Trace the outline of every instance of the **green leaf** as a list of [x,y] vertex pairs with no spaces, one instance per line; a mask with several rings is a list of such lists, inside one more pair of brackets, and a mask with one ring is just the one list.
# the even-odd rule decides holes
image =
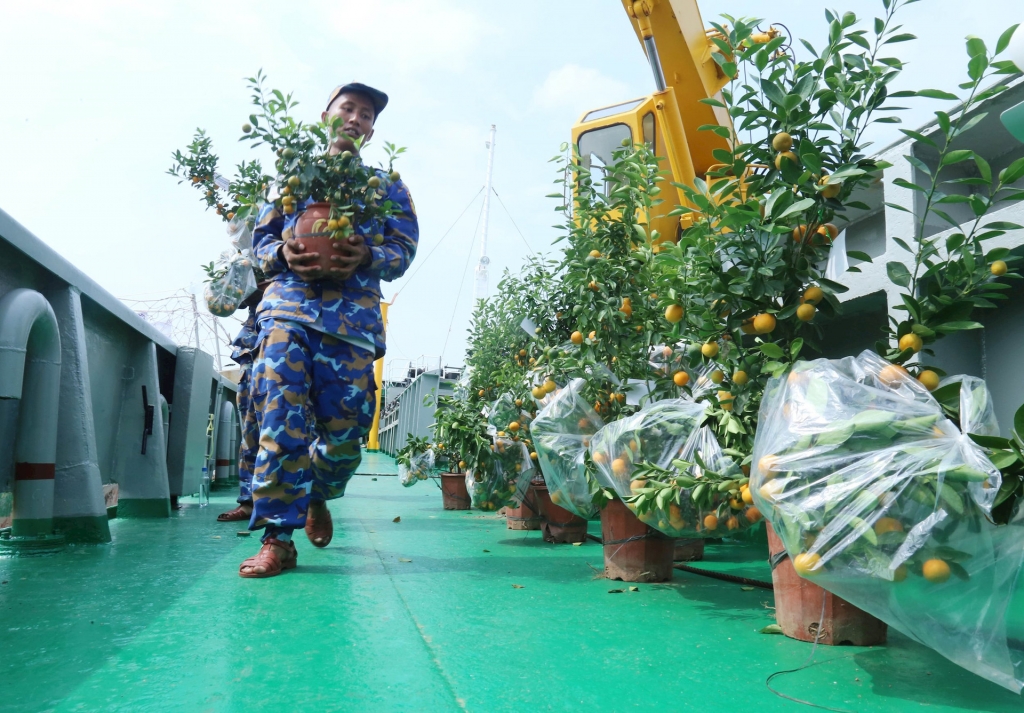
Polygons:
[[781,347],[774,343],[767,342],[760,345],[759,346],[760,351],[770,358],[775,359],[783,359],[784,353]]
[[778,624],[770,624],[761,629],[759,633],[764,634],[778,634],[780,635],[784,633],[782,627]]
[[1021,225],[1014,223],[1002,221],[997,221],[985,225],[983,228],[987,230],[998,230],[1003,231],[1024,229]]
[[871,256],[865,252],[853,250],[848,250],[847,255],[852,258],[866,262],[872,262]]
[[911,280],[911,275],[908,269],[902,262],[891,261],[887,263],[886,267],[889,278],[893,283],[903,287],[909,287]]
[[1006,50],[1015,32],[1019,26],[1019,24],[1015,24],[1006,29],[1000,36],[997,42],[994,54],[997,55]]
[[934,327],[936,332],[947,333],[977,329],[981,329],[985,326],[980,323],[973,321],[952,321]]
[[795,338],[790,346],[790,351],[792,359],[796,359],[800,352],[804,344],[804,340],[801,338]]
[[970,150],[954,150],[948,152],[942,159],[940,166],[947,166],[973,158],[974,152]]
[[1024,157],[1016,160],[1009,166],[1001,171],[999,175],[999,184],[1006,185],[1014,183],[1022,177],[1024,177]]
[[1017,433],[1018,438],[1024,438],[1024,404],[1015,412],[1013,420],[1013,428],[1016,435]]
[[788,207],[776,220],[781,220],[792,214],[804,211],[812,207],[815,202],[813,198],[805,198]]
[[918,39],[915,35],[907,33],[895,35],[887,39],[883,44],[889,44],[903,42]]
[[916,95],[920,97],[927,98],[953,101],[957,101],[960,99],[955,95],[941,90],[933,89],[925,89],[916,91]]

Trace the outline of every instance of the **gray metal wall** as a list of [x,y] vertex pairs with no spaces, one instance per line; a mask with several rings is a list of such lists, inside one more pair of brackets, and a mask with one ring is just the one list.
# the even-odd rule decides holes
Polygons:
[[[907,262],[912,257],[891,239],[895,235],[910,242],[919,222],[920,205],[915,192],[892,184],[897,177],[923,186],[925,179],[904,157],[910,155],[930,163],[931,159],[919,143],[907,138],[884,149],[877,156],[894,165],[885,171],[884,179],[859,197],[871,207],[847,225],[847,249],[867,252],[874,260],[869,264],[850,259],[861,272],[848,272],[838,280],[851,289],[840,297],[844,304],[843,316],[830,324],[823,321],[825,356],[836,358],[872,348],[881,335],[890,314],[899,321],[906,318],[906,312],[894,308],[902,304],[898,288],[888,280],[885,266],[888,261]],[[985,329],[946,336],[934,345],[935,357],[923,355],[922,363],[937,365],[950,374],[971,374],[987,379],[1002,432],[1007,436],[1015,410],[1024,402],[1024,379],[1018,366],[1024,343],[1024,289],[1018,287],[997,310],[976,310],[971,318],[985,325]],[[994,174],[1024,154],[1024,145],[1014,139],[999,122],[999,113],[1024,100],[1024,82],[1017,81],[1008,90],[977,110],[989,116],[955,141],[955,148],[972,148],[990,162]],[[1024,225],[1024,204],[1008,204],[988,216],[985,222],[1004,221]],[[1024,231],[1012,231],[1003,236],[986,242],[986,250],[1004,246],[1024,255]],[[954,229],[930,221],[925,234],[938,235],[941,246]],[[912,208],[913,215],[891,207],[886,202]],[[936,130],[933,124],[918,129],[927,136]],[[968,171],[975,165],[971,161],[960,166]],[[971,216],[955,214],[957,221]]]
[[[110,539],[103,487],[118,486],[118,516],[165,517],[170,513],[171,496],[194,493],[199,489],[200,473],[208,455],[208,435],[215,444],[217,421],[209,418],[224,399],[235,400],[236,385],[212,371],[212,357],[192,349],[179,349],[173,342],[0,210],[0,296],[19,287],[38,291],[50,302],[58,319],[62,352],[54,515],[57,526],[73,541],[106,541]],[[9,523],[12,501],[9,484],[0,483],[0,528]],[[152,435],[147,436],[146,454],[142,452],[144,422],[143,386],[154,412]],[[170,424],[165,423],[160,397],[168,402]],[[13,454],[5,447],[0,458],[13,461]]]
[[393,456],[407,443],[409,433],[417,437],[433,437],[431,429],[436,409],[434,398],[424,405],[425,396],[437,397],[451,395],[454,383],[440,377],[439,371],[428,371],[417,376],[399,395],[396,400],[397,404],[382,412],[379,436],[382,451]]

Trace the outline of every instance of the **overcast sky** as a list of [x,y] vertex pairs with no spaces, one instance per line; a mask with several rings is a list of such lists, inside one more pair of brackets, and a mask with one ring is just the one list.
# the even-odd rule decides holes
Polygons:
[[[165,174],[173,150],[186,146],[197,126],[208,130],[225,167],[251,156],[237,138],[251,107],[243,79],[262,67],[271,86],[294,92],[307,119],[317,117],[331,87],[354,79],[378,86],[392,97],[377,126],[375,139],[409,147],[398,165],[415,199],[421,226],[420,256],[407,277],[383,287],[387,299],[400,292],[389,318],[389,361],[427,359],[461,365],[472,298],[479,198],[428,260],[424,260],[483,185],[486,162],[485,140],[491,123],[498,127],[493,183],[512,219],[498,201],[492,201],[490,244],[492,285],[505,267],[515,269],[529,250],[548,251],[555,234],[549,160],[583,111],[652,92],[654,86],[641,49],[619,0],[397,0],[271,3],[260,0],[0,0],[0,207],[119,298],[153,299],[202,282],[200,266],[228,247],[220,221],[200,204],[197,194]],[[1024,7],[1004,0],[924,0],[901,13],[906,29],[922,39],[895,47],[909,65],[900,87],[953,89],[965,76],[964,35],[977,34],[991,43],[1006,26],[1024,20]],[[820,46],[826,30],[822,3],[804,1],[700,0],[705,23],[725,14],[765,16]],[[869,18],[881,12],[881,0],[852,0],[839,7]],[[922,124],[935,106],[913,104],[906,125]],[[892,128],[878,143],[896,138]]]

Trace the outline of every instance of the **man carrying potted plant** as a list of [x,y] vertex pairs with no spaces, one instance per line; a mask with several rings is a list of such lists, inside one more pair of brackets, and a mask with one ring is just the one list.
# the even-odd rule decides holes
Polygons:
[[[372,362],[384,354],[385,346],[380,307],[380,280],[392,281],[403,275],[414,257],[418,240],[418,225],[412,199],[396,173],[371,176],[370,185],[384,193],[389,210],[383,219],[362,220],[356,204],[350,237],[334,242],[330,268],[319,266],[319,254],[305,250],[296,227],[303,210],[312,203],[313,190],[302,196],[305,185],[289,177],[281,192],[299,196],[266,205],[254,235],[254,249],[261,267],[271,280],[257,313],[259,337],[252,379],[253,406],[259,422],[260,438],[252,485],[254,506],[249,529],[265,529],[260,552],[240,565],[239,575],[248,578],[271,577],[296,565],[296,548],[291,539],[294,529],[304,528],[313,546],[325,547],[334,535],[326,500],[341,497],[361,458],[361,439],[371,427],[376,395]],[[358,146],[372,135],[374,122],[388,102],[386,94],[363,84],[350,84],[334,89],[322,118],[331,128],[330,156],[349,154],[344,160],[358,160]],[[310,153],[311,166],[321,159]],[[312,429],[307,424],[307,412],[312,418]]]

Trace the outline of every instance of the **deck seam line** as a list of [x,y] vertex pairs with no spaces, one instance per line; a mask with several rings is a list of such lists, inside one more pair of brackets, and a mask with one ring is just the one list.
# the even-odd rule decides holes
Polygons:
[[364,521],[360,520],[360,524],[372,546],[386,574],[388,579],[414,626],[431,659],[432,663],[444,681],[451,695],[453,700],[460,710],[467,710],[465,704],[458,696],[455,689],[455,685],[443,667],[440,662],[440,652],[435,649],[425,636],[420,623],[410,607],[404,595],[396,583],[388,566],[376,545],[367,528]]

